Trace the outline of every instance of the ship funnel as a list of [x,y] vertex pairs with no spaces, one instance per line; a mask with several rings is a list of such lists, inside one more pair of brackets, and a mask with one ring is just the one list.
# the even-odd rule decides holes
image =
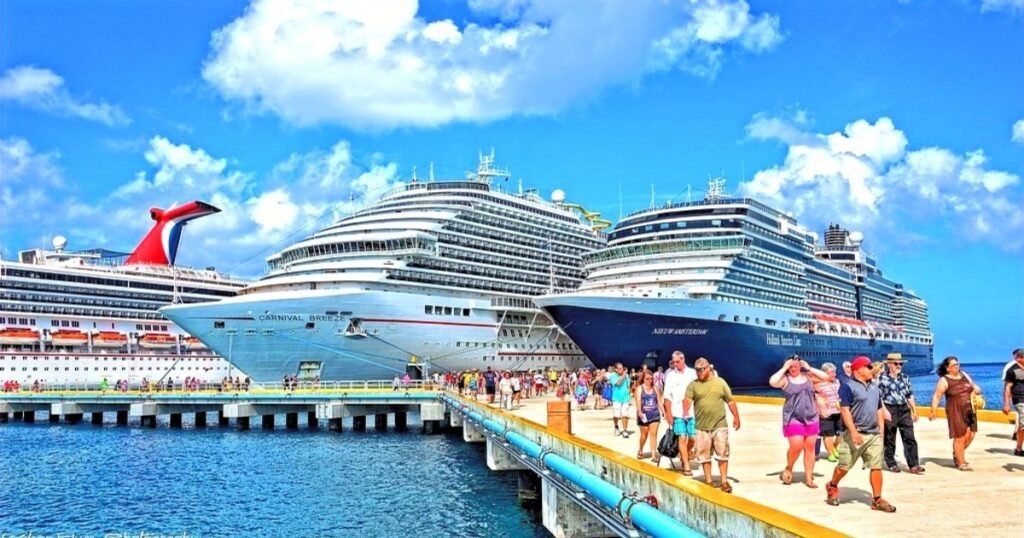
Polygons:
[[195,201],[166,210],[155,208],[150,209],[150,216],[156,223],[125,261],[126,265],[157,265],[168,266],[174,264],[182,230],[187,222],[197,218],[220,212],[220,209],[207,203],[199,201]]

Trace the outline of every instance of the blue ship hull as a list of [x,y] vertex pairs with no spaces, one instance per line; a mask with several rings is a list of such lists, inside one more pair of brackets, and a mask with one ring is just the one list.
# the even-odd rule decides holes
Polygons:
[[564,305],[545,305],[543,307],[599,369],[620,361],[628,368],[667,366],[667,362],[674,349],[683,351],[690,366],[697,357],[705,357],[714,365],[716,370],[733,388],[767,387],[769,377],[780,368],[787,356],[796,353],[816,367],[828,361],[839,367],[842,362],[864,354],[874,361],[884,359],[889,352],[900,352],[907,361],[903,370],[909,375],[928,373],[933,369],[931,345],[886,341],[822,334],[806,334],[730,322],[669,315],[661,315]]

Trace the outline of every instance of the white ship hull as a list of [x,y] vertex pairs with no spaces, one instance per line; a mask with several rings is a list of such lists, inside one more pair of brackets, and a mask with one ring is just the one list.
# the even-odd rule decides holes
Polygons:
[[[589,360],[553,325],[532,328],[500,324],[501,311],[492,308],[489,296],[462,294],[456,295],[342,289],[251,294],[204,305],[168,306],[160,312],[260,382],[280,381],[283,375],[319,376],[323,379],[387,379],[406,371],[408,364],[427,365],[428,372],[492,368],[499,369],[577,368],[590,366]],[[425,314],[427,307],[436,305],[450,310],[451,314]]]

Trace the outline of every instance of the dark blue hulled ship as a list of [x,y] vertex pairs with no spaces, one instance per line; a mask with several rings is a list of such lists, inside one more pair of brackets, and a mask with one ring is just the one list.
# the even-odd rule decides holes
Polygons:
[[884,277],[875,260],[862,249],[862,235],[830,224],[821,245],[814,233],[799,225],[796,220],[753,199],[727,197],[722,179],[712,181],[706,199],[636,212],[619,222],[609,237],[608,247],[583,255],[589,276],[576,292],[541,296],[534,301],[552,317],[598,367],[619,361],[630,367],[664,365],[673,350],[680,349],[691,359],[706,356],[733,387],[763,387],[789,354],[797,353],[816,366],[830,361],[837,366],[861,354],[878,361],[894,351],[903,354],[907,374],[926,373],[932,368],[932,342],[926,303],[902,285]]

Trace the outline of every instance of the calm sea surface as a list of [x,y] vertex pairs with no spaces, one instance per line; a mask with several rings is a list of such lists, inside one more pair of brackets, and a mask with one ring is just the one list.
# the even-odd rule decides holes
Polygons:
[[[1002,373],[1005,363],[989,364],[977,364],[965,363],[962,368],[981,388],[986,401],[986,409],[1001,409],[1003,388]],[[935,373],[923,375],[912,376],[911,380],[917,404],[926,406],[930,404],[932,395],[939,378]],[[737,393],[770,396],[781,396],[781,390],[769,388],[761,389],[747,389],[737,390]],[[944,405],[940,400],[940,406]]]
[[392,432],[260,431],[239,432],[229,428],[171,430],[163,423],[156,429],[81,424],[52,426],[44,420],[33,425],[12,422],[0,426],[0,535],[63,536],[102,536],[106,533],[189,536],[309,536],[394,537],[399,536],[550,537],[540,524],[536,508],[524,508],[517,498],[517,474],[491,472],[486,467],[483,444],[468,444],[455,434],[423,435],[412,422],[407,433]]

